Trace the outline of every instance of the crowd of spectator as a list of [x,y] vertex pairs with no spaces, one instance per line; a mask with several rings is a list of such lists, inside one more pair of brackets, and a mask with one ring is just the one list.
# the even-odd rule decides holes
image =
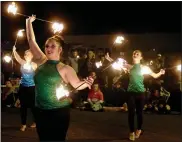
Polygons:
[[[111,64],[104,58],[106,53],[102,52],[96,53],[92,50],[88,50],[86,54],[81,54],[78,49],[73,49],[68,55],[68,57],[62,59],[64,63],[71,66],[76,72],[80,79],[82,79],[90,75],[94,76],[95,80],[91,90],[87,89],[82,90],[78,92],[75,92],[75,99],[72,107],[84,107],[86,109],[94,111],[103,111],[103,107],[113,107],[115,106],[123,108],[124,111],[127,111],[127,107],[126,103],[127,95],[128,73],[114,70],[111,66],[107,67]],[[145,82],[146,90],[146,102],[144,110],[148,112],[156,112],[169,113],[171,109],[170,105],[168,103],[170,96],[170,92],[163,86],[164,82],[163,77],[158,80],[153,80],[146,76]],[[19,78],[15,79],[6,81],[6,87],[3,89],[2,94],[3,106],[12,107],[17,106],[15,107],[19,107],[17,98],[18,98],[17,90],[18,86]],[[159,53],[155,59],[146,63],[154,72],[158,72],[160,69],[165,67],[164,62],[164,58]],[[95,62],[100,62],[103,64],[98,69]]]

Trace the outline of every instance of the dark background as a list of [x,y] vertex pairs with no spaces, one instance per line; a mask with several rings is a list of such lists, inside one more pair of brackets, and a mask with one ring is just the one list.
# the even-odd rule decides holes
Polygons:
[[[181,33],[181,2],[107,2],[74,2],[50,1],[52,2],[44,1],[46,2],[41,1],[41,2],[36,1],[34,2],[16,2],[18,8],[18,12],[24,14],[28,15],[35,14],[39,18],[47,20],[63,22],[65,26],[64,35],[88,35],[112,34],[120,32],[129,33]],[[14,40],[16,33],[17,29],[25,28],[25,17],[20,16],[18,15],[14,16],[7,13],[7,9],[9,2],[1,2],[1,35],[2,41],[10,40]],[[51,35],[50,24],[41,21],[37,21],[34,23],[36,38],[41,41]]]

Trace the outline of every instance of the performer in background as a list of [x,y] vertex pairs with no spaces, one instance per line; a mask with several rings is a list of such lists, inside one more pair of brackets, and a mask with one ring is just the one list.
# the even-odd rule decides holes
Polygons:
[[[142,74],[142,68],[144,67],[141,63],[142,58],[143,60],[142,52],[139,50],[135,50],[132,57],[133,59],[133,65],[128,65],[124,66],[129,70],[129,83],[127,91],[128,93],[127,99],[128,109],[128,120],[130,132],[129,137],[130,140],[134,141],[136,139],[134,138],[139,138],[142,132],[143,116],[143,110],[145,98],[144,93],[145,95],[144,78],[144,74]],[[148,74],[152,76],[153,78],[157,78],[164,74],[165,74],[165,70],[161,69],[159,73],[155,73],[148,67],[147,66],[148,72]],[[135,133],[134,123],[135,111],[136,109],[137,121],[137,129]],[[113,61],[113,59],[109,57],[108,53],[105,58],[109,60],[109,61]]]
[[[33,56],[30,50],[26,50],[24,54],[24,59],[22,59],[19,55],[16,50],[16,48],[14,45],[13,49],[13,53],[16,60],[21,66],[20,70],[21,72],[21,78],[20,85],[18,93],[21,107],[20,106],[21,122],[22,125],[20,129],[21,131],[25,131],[26,129],[27,112],[27,108],[31,108],[33,115],[34,117],[35,105],[35,85],[33,77],[34,77],[34,73],[37,67],[37,64],[33,62],[32,63]],[[34,128],[35,127],[36,127],[35,121],[30,127]],[[34,118],[33,119],[34,121]]]

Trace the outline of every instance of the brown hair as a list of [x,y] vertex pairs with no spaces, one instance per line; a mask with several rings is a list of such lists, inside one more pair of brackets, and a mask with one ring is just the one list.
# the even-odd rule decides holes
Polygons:
[[55,36],[48,38],[47,41],[50,40],[55,40],[60,46],[61,47],[63,48],[65,43],[63,37],[61,36],[55,35]]

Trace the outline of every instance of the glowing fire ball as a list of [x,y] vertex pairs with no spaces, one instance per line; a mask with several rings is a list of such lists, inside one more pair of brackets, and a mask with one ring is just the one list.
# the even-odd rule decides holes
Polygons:
[[64,25],[63,24],[55,23],[57,22],[53,23],[52,28],[54,33],[58,33],[57,32],[59,33],[62,32],[62,31],[64,27]]
[[23,29],[21,30],[19,30],[17,34],[17,36],[22,37],[23,35],[23,31],[26,31]]
[[68,97],[69,95],[69,91],[65,89],[61,84],[60,87],[56,89],[56,96],[59,101],[61,98]]
[[102,62],[100,61],[101,62],[96,62],[95,64],[97,68],[101,67],[102,66]]
[[15,2],[12,2],[12,4],[8,6],[8,10],[7,8],[8,13],[11,13],[15,15],[17,12],[17,8]]
[[150,68],[147,66],[142,66],[141,71],[141,73],[142,75],[149,74],[152,72]]
[[30,63],[27,63],[23,65],[23,68],[27,70],[30,70],[31,68],[31,67]]
[[11,61],[11,57],[7,55],[5,56],[3,57],[5,58],[3,58],[5,62],[9,63]]
[[177,68],[178,71],[181,71],[181,65],[178,65]]
[[124,37],[120,36],[118,36],[115,41],[115,43],[120,44],[124,41]]

